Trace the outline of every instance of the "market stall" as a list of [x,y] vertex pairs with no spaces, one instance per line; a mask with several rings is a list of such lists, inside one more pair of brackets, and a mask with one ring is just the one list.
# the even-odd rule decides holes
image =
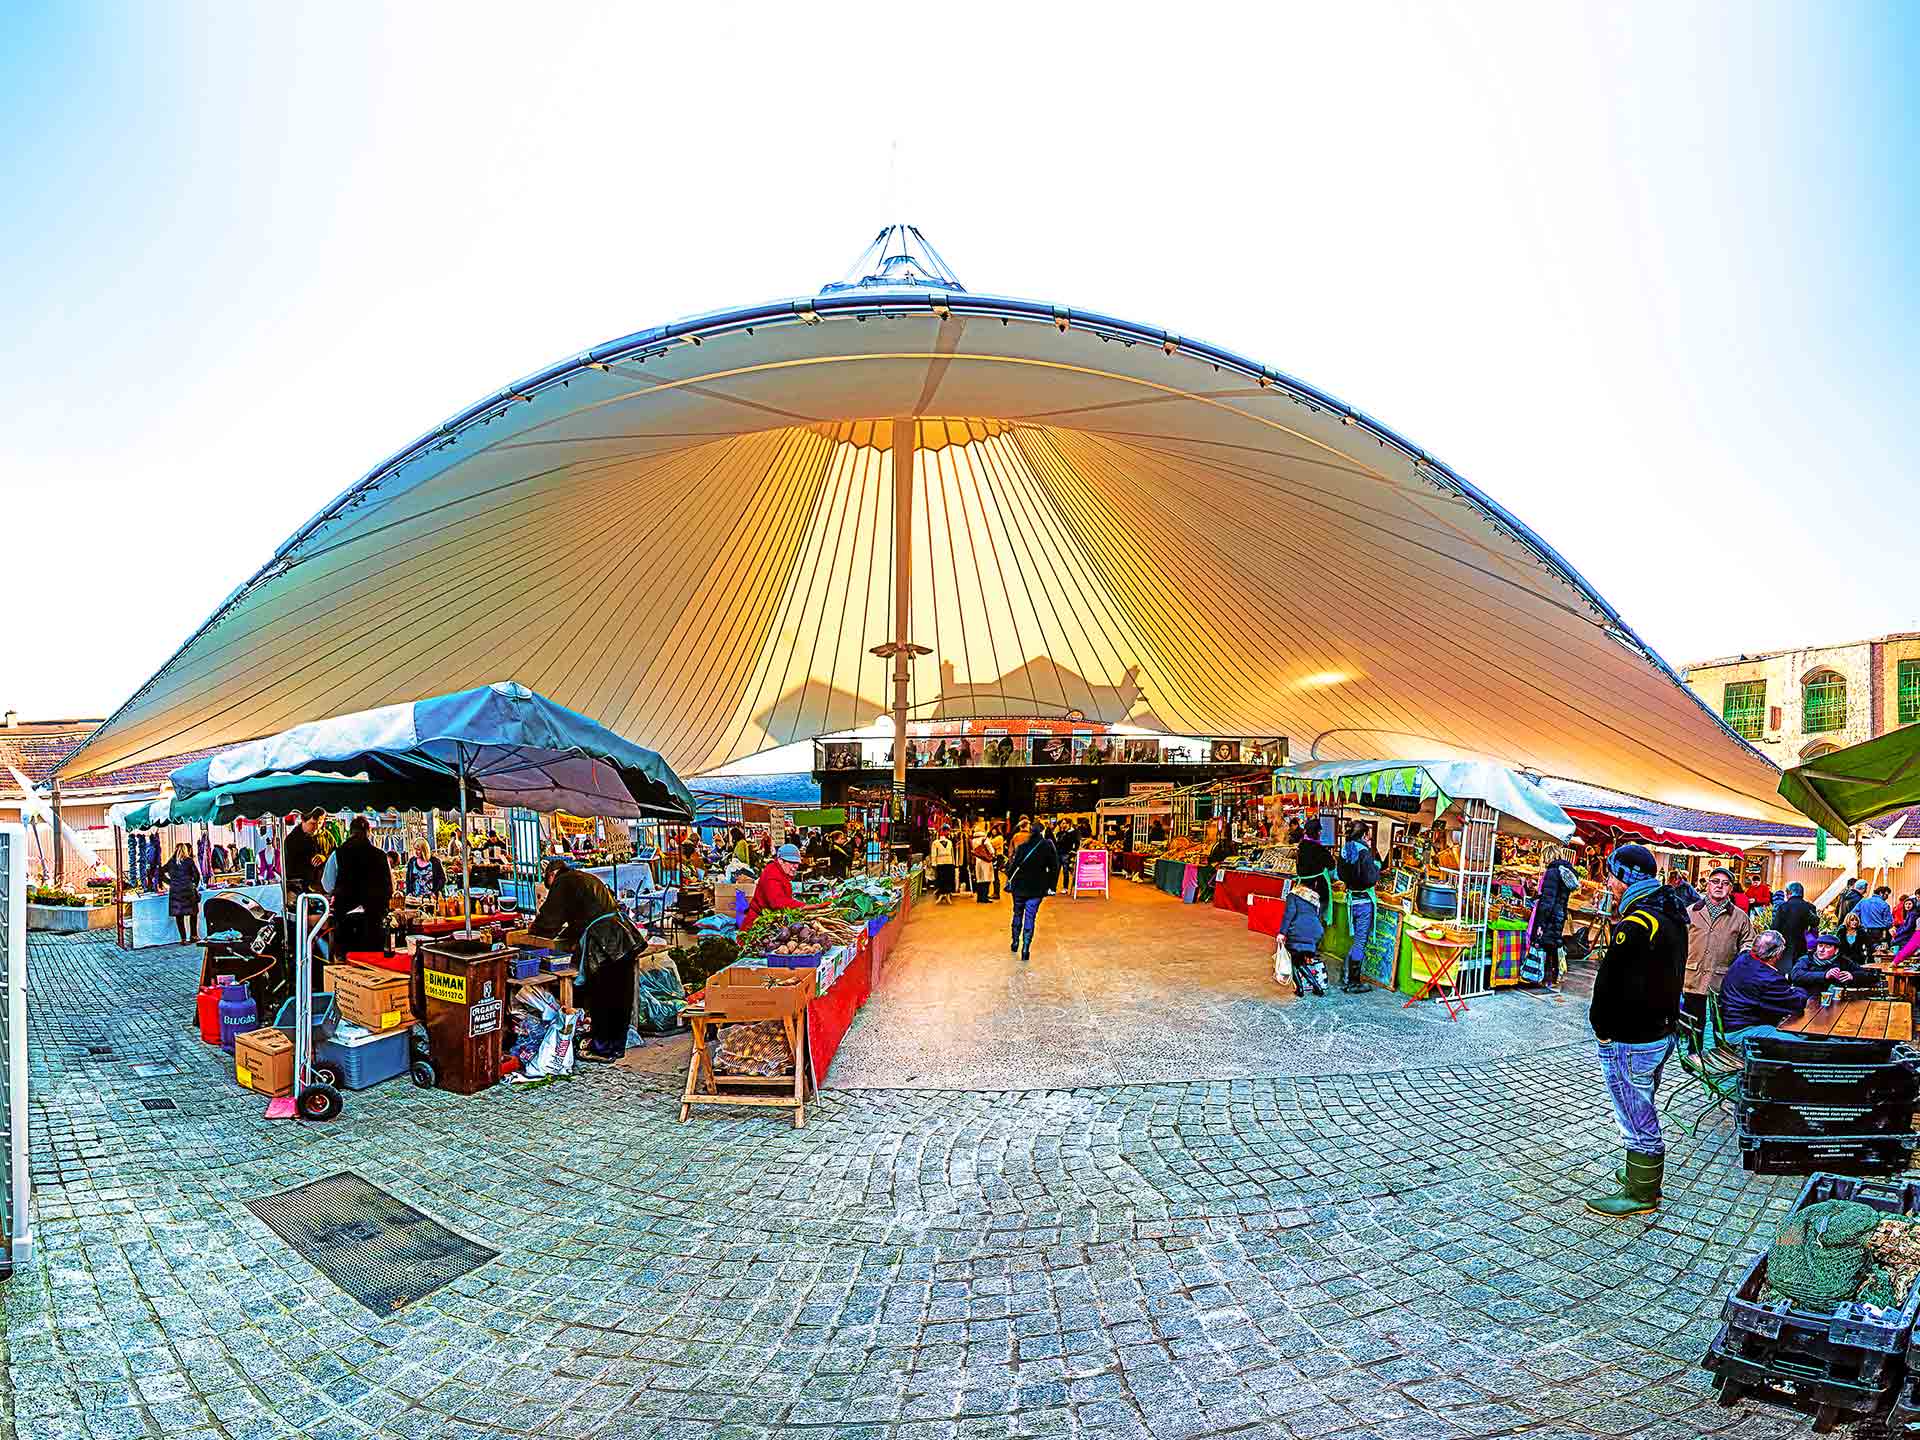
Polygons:
[[[1573,820],[1539,790],[1506,768],[1483,762],[1320,762],[1277,771],[1274,783],[1283,805],[1310,806],[1315,817],[1329,821],[1331,847],[1355,821],[1370,826],[1384,865],[1362,972],[1368,983],[1416,998],[1441,999],[1453,1010],[1460,1000],[1522,981],[1527,910],[1525,848],[1543,841],[1568,842],[1576,833]],[[1336,881],[1325,950],[1343,955],[1352,935],[1349,899]],[[1496,888],[1496,872],[1508,876],[1515,885]]]
[[[403,961],[411,1003],[380,1012],[383,1017],[423,1011],[432,1050],[421,1058],[449,1089],[485,1088],[498,1078],[498,1064],[476,1062],[471,1046],[448,1049],[439,1038],[470,1022],[469,1036],[490,1036],[483,1053],[498,1056],[509,1020],[503,1009],[511,986],[516,1012],[524,1002],[549,1036],[559,1030],[570,1042],[574,1021],[565,998],[570,964],[542,951],[541,937],[518,934],[510,944],[501,932],[515,912],[476,917],[471,880],[470,800],[521,810],[692,821],[694,804],[684,785],[657,755],[516,684],[509,682],[302,726],[210,756],[172,772],[176,803],[267,776],[346,776],[408,788],[413,797],[451,783],[459,813],[462,863],[459,928],[418,947]],[[460,1010],[460,1017],[448,1020],[446,1006]],[[388,957],[373,956],[375,974]]]

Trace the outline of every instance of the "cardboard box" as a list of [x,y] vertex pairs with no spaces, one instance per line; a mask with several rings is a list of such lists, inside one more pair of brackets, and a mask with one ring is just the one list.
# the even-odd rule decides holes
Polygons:
[[706,1004],[709,1012],[733,1020],[755,1020],[785,1018],[798,1014],[806,1008],[815,991],[816,977],[812,970],[733,966],[715,973],[709,980],[706,989]]
[[261,1029],[242,1034],[235,1039],[235,1078],[240,1085],[272,1097],[290,1097],[293,1089],[293,1042],[285,1032],[275,1029]]
[[412,1024],[414,1020],[410,1004],[411,980],[408,976],[368,967],[350,966],[329,966],[325,975],[334,993],[339,1013],[343,1018],[372,1032],[379,1033]]

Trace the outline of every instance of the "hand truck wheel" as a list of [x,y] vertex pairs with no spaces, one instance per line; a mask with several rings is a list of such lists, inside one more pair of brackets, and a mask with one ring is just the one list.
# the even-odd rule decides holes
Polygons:
[[327,1084],[315,1084],[304,1090],[297,1101],[297,1113],[301,1119],[316,1122],[325,1122],[336,1118],[343,1110],[343,1100],[338,1090]]
[[437,1072],[431,1062],[421,1058],[412,1064],[410,1071],[412,1081],[418,1088],[433,1089],[437,1081]]

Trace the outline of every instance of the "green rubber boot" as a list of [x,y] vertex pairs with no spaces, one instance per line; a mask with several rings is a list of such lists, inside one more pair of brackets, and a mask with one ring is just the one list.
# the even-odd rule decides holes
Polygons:
[[1599,1197],[1589,1197],[1585,1202],[1587,1210],[1613,1218],[1618,1218],[1655,1211],[1661,1198],[1664,1163],[1664,1156],[1628,1151],[1626,1155],[1625,1177],[1621,1192]]

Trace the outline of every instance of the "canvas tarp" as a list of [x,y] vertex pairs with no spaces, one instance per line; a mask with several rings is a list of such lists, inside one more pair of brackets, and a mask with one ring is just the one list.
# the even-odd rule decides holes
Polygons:
[[[1776,768],[1724,726],[1546,542],[1455,472],[1356,410],[1266,366],[1172,332],[1060,306],[959,292],[880,287],[720,312],[626,337],[534,374],[427,432],[304,524],[65,765],[71,775],[248,739],[304,722],[508,677],[659,750],[674,769],[695,774],[795,739],[868,725],[893,705],[888,661],[869,652],[894,636],[896,532],[911,541],[901,588],[907,600],[914,719],[1044,714],[1190,733],[1289,737],[1296,756],[1492,759],[1719,812],[1779,816]],[[1539,484],[1560,483],[1551,454],[1542,454]]]
[[1376,797],[1397,797],[1422,801],[1433,800],[1439,809],[1459,800],[1478,799],[1538,835],[1567,841],[1574,834],[1575,824],[1565,811],[1535,786],[1506,767],[1485,762],[1375,760],[1354,762],[1322,762],[1289,767],[1275,774],[1276,789],[1336,803],[1350,799],[1361,804]]

